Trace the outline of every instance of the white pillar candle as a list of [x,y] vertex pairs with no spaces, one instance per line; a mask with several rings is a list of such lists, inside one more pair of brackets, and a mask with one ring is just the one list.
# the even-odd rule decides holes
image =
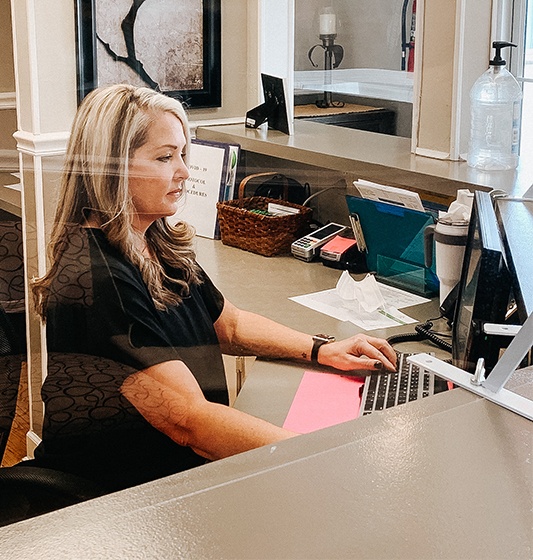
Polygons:
[[321,13],[320,16],[320,26],[319,24],[320,35],[329,35],[336,34],[336,15],[333,13]]

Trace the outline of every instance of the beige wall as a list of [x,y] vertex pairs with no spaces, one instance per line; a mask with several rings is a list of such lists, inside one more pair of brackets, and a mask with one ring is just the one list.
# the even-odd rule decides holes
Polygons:
[[14,72],[12,38],[11,25],[11,15],[10,0],[0,0],[0,52],[2,55],[0,58],[0,92],[13,92],[15,87]]
[[[455,55],[455,10],[451,10],[448,4],[453,2],[425,1],[423,37],[422,43],[423,47],[424,65],[421,78],[423,93],[420,103],[420,118],[425,121],[427,115],[432,121],[433,127],[423,126],[419,129],[418,144],[428,149],[439,151],[446,151],[450,141],[450,124],[452,108],[451,104],[453,80],[453,62]],[[438,84],[439,88],[431,87],[431,84]]]
[[469,135],[470,113],[469,92],[475,80],[487,69],[490,51],[492,0],[424,0],[417,5],[417,15],[421,12],[422,35],[416,63],[418,69],[419,91],[414,100],[414,118],[418,128],[412,132],[417,154],[456,160],[467,151]]
[[[4,160],[7,159],[3,157],[4,150],[12,151],[14,153],[9,155],[9,161],[16,157],[16,143],[13,137],[13,134],[16,130],[16,110],[13,108],[0,109],[0,158],[2,158],[2,162],[0,162],[0,169],[4,169]],[[8,162],[5,163],[9,166]]]
[[256,2],[244,0],[221,1],[222,7],[222,46],[222,107],[213,109],[196,109],[190,111],[191,120],[195,121],[230,118],[238,116],[244,118],[246,111],[257,104],[258,61],[257,48],[258,50],[257,15]]
[[0,0],[0,51],[1,55],[0,60],[0,176],[0,186],[16,182],[9,173],[17,169],[16,143],[12,135],[16,130],[16,120],[15,99],[14,95],[15,89],[11,19],[10,0]]

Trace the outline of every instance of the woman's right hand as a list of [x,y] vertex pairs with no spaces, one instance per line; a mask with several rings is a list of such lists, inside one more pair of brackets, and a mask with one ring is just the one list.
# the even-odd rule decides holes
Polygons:
[[344,371],[359,370],[365,370],[386,371],[392,372],[396,371],[396,353],[386,340],[360,333],[343,340],[324,344],[319,348],[318,355],[318,363]]

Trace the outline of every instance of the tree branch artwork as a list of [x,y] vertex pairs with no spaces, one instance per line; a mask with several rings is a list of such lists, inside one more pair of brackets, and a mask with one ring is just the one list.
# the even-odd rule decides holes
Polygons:
[[137,86],[146,86],[183,101],[191,108],[221,106],[221,35],[220,0],[75,0],[76,7],[78,103],[95,87],[119,83],[127,83]]
[[137,58],[135,45],[134,32],[135,23],[139,9],[146,0],[133,0],[130,8],[127,14],[121,22],[121,28],[126,48],[127,57],[121,56],[114,52],[109,43],[107,43],[96,33],[97,39],[101,44],[107,53],[116,61],[124,63],[128,66],[150,87],[159,91],[160,89],[159,84],[154,80],[150,76],[145,70],[142,62]]

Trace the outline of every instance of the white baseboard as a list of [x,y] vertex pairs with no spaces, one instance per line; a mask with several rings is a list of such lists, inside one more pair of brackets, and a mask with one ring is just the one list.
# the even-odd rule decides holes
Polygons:
[[463,161],[463,157],[459,156],[457,158],[453,158],[449,152],[445,152],[434,150],[421,148],[417,147],[415,150],[415,154],[421,156],[435,159],[453,161]]
[[30,430],[27,432],[26,437],[27,456],[30,458],[34,458],[34,452],[36,448],[41,442],[41,438],[34,432]]
[[450,160],[450,153],[443,152],[435,150],[420,148],[417,147],[415,150],[415,154],[420,156],[443,160]]

